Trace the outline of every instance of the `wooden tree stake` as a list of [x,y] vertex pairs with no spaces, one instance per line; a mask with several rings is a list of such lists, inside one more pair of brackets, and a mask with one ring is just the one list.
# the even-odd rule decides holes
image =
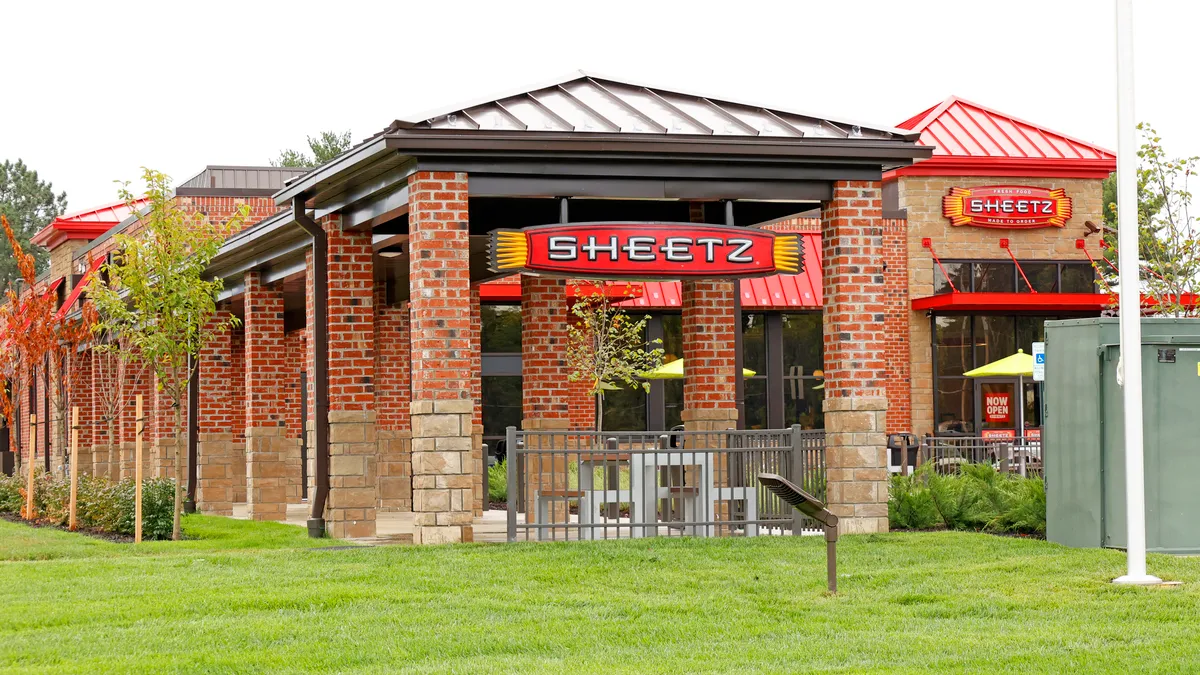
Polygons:
[[142,539],[142,490],[143,470],[142,463],[144,422],[143,421],[143,394],[136,395],[135,414],[136,433],[135,440],[135,543],[140,543]]
[[36,462],[35,458],[36,444],[36,433],[37,415],[30,415],[29,451],[27,460],[28,468],[28,486],[27,490],[25,515],[27,520],[34,520],[34,492],[35,488],[34,473]]
[[71,464],[70,475],[70,488],[69,530],[73,531],[77,530],[77,503],[78,481],[78,437],[79,407],[72,407],[71,428],[71,451],[70,460]]

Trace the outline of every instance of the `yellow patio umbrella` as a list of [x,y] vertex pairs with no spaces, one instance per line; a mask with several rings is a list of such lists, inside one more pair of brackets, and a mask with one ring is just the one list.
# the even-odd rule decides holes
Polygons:
[[[680,358],[666,363],[653,370],[647,372],[640,375],[645,379],[680,379],[684,378],[684,359]],[[756,375],[756,372],[750,369],[743,368],[743,376],[750,377]]]
[[1024,398],[1023,377],[1028,376],[1032,377],[1033,373],[1034,360],[1032,355],[1024,353],[1022,349],[1018,349],[1017,353],[966,372],[964,375],[968,377],[1009,377],[1016,376],[1018,380],[1016,402],[1018,422],[1017,431],[1023,438],[1025,434],[1024,422]]

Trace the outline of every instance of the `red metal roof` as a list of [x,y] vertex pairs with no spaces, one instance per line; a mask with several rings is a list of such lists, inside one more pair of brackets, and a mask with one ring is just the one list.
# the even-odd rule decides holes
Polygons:
[[970,175],[1103,178],[1116,169],[1116,155],[1109,150],[954,96],[899,124],[899,128],[921,132],[920,144],[936,146],[931,159],[885,173],[885,179],[901,175]]
[[[761,278],[740,280],[743,309],[819,309],[822,305],[821,238],[818,232],[796,232],[803,239],[805,266],[805,272],[798,275],[777,275]],[[631,298],[618,304],[645,309],[680,309],[682,297],[680,281],[663,281],[659,282],[631,282]],[[519,275],[502,278],[481,284],[481,299],[494,302],[520,302]]]
[[[60,216],[32,237],[31,242],[52,249],[66,239],[77,239],[90,240],[98,237],[130,216],[132,212],[128,205],[122,201]],[[135,201],[135,206],[139,207],[146,203],[146,197]]]
[[105,256],[101,256],[93,259],[88,269],[82,278],[62,304],[57,313],[58,318],[64,317],[90,282],[91,278],[106,260]]

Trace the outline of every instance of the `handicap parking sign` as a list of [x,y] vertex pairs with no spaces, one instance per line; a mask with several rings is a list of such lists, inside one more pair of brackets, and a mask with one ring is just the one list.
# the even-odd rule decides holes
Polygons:
[[1034,381],[1044,381],[1045,377],[1045,342],[1034,342],[1032,345],[1032,354],[1034,358],[1033,375]]

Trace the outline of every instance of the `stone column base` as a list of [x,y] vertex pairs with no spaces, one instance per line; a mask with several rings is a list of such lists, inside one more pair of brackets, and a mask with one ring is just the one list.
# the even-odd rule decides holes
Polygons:
[[472,444],[472,455],[469,473],[473,476],[472,493],[472,511],[475,516],[482,516],[486,503],[487,495],[486,468],[486,459],[483,449],[483,425],[473,423],[471,432]]
[[468,399],[430,401],[411,402],[414,533],[414,544],[433,544],[473,541],[473,476],[469,473],[473,454],[472,421],[474,402]]
[[[685,448],[724,448],[727,444],[727,435],[721,432],[737,429],[738,413],[736,407],[722,408],[686,408],[680,413],[686,431],[700,433],[694,436],[685,436],[681,445]],[[713,481],[715,487],[730,487],[730,457],[728,453],[717,453],[713,459]],[[700,481],[696,468],[672,467],[663,471],[673,474],[665,477],[665,481],[677,485],[695,485]],[[715,520],[729,521],[733,516],[730,501],[718,501],[715,506]],[[682,519],[682,504],[675,500],[660,505],[664,509],[672,509],[671,519]],[[729,526],[720,525],[715,531],[720,537],[731,534]]]
[[91,447],[92,465],[92,476],[99,478],[103,478],[107,480],[111,480],[110,464],[109,463],[110,449],[108,445],[104,444],[96,444]]
[[[152,461],[154,465],[154,477],[170,479],[174,478],[174,461],[175,443],[174,439],[158,439],[153,444]],[[186,466],[186,460],[182,463]]]
[[408,431],[377,430],[378,446],[377,509],[382,512],[412,512],[412,504],[411,435]]
[[234,492],[233,449],[233,433],[202,433],[198,435],[197,456],[198,461],[197,472],[197,508],[201,513],[229,516],[233,514]]
[[281,426],[265,427],[247,427],[246,432],[246,449],[245,453],[248,518],[252,520],[285,521],[287,516],[288,476],[288,457],[296,441],[286,437],[286,428]]
[[837,397],[824,399],[826,437],[827,507],[839,517],[839,534],[848,534],[887,532],[889,526],[887,505],[889,478],[887,467],[886,432],[887,399],[883,397]]
[[303,502],[304,496],[304,472],[302,468],[302,442],[299,437],[289,436],[285,430],[285,437],[289,442],[286,461],[287,493],[287,504],[299,504]]
[[78,464],[77,469],[77,475],[81,477],[92,474],[94,470],[92,447],[81,445],[78,447],[76,460]]
[[246,446],[244,436],[235,438],[231,446],[231,463],[233,478],[233,503],[247,503],[247,475],[245,450]]
[[[525,515],[527,523],[537,523],[537,495],[540,490],[565,490],[569,483],[568,455],[564,452],[544,455],[524,455],[524,474],[526,478]],[[554,432],[560,430],[562,434],[526,436],[526,448],[531,450],[546,449],[563,449],[574,446],[567,442],[571,425],[569,418],[523,418],[521,429],[527,431]],[[569,519],[567,503],[563,500],[553,500],[548,506],[547,512],[550,523],[566,523]]]
[[325,513],[327,533],[336,538],[373,537],[376,533],[376,505],[377,444],[374,411],[329,411],[330,460],[329,471],[330,490]]

